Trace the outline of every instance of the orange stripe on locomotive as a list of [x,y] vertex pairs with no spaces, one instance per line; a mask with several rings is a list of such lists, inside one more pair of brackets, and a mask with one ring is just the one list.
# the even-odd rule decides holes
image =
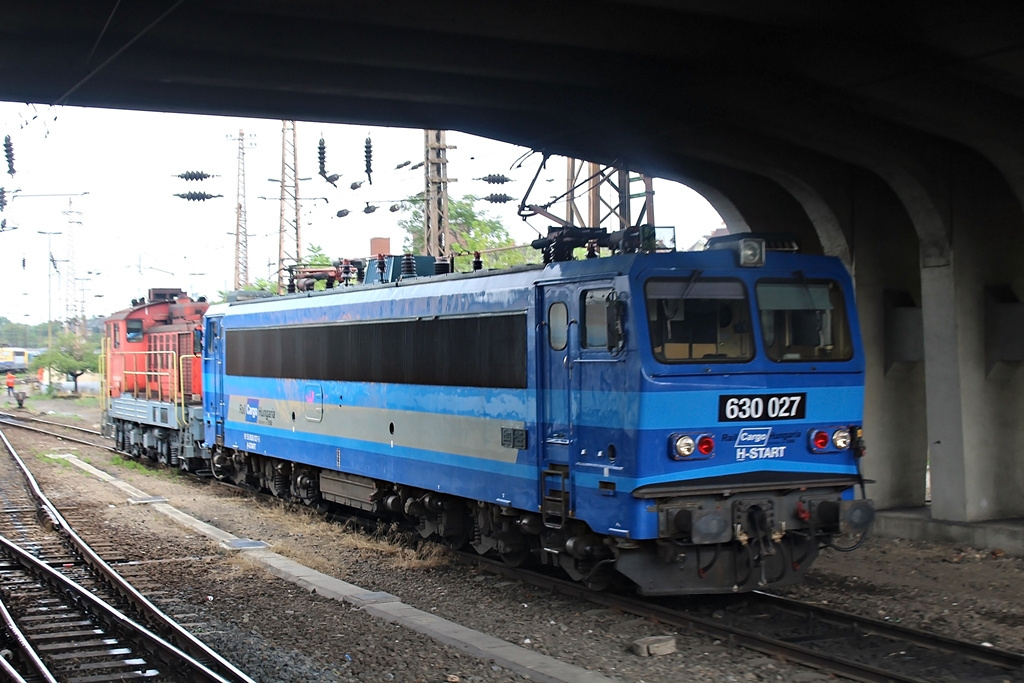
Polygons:
[[196,335],[209,304],[204,301],[194,301],[178,289],[149,289],[148,300],[134,301],[132,307],[110,315],[105,321],[106,387],[108,396],[113,398],[123,395],[166,402],[187,403],[202,393],[201,376],[201,358],[194,352]]

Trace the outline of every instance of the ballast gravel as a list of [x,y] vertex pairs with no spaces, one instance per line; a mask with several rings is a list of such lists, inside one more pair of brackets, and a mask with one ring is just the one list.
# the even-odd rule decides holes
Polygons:
[[[171,474],[130,467],[103,451],[69,447],[65,449],[192,515],[240,537],[267,541],[273,550],[318,570],[370,590],[389,592],[414,607],[617,680],[648,683],[692,681],[802,681],[835,680],[816,671],[698,635],[679,633],[664,625],[547,592],[455,564],[441,552],[415,552],[390,542],[371,539],[314,517],[224,492],[219,488]],[[413,682],[522,681],[526,676],[370,616],[351,606],[309,593],[250,564],[242,555],[223,550],[142,505],[128,505],[121,492],[65,464],[34,456],[30,463],[57,504],[75,509],[75,518],[92,520],[86,534],[98,540],[114,539],[132,564],[120,568],[126,576],[149,591],[154,601],[260,683],[303,681],[408,681]],[[876,538],[851,554],[826,550],[804,583],[783,592],[789,596],[1019,652],[1024,650],[1024,602],[1017,587],[1024,585],[1024,561],[1004,556],[999,549],[977,549]],[[656,636],[674,637],[675,653],[650,656],[636,654],[635,641]],[[39,456],[51,442],[13,430],[6,431],[16,447]]]

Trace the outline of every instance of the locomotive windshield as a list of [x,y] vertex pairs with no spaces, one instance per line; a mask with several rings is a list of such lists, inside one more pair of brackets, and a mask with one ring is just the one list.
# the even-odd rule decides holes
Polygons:
[[844,361],[852,358],[852,343],[841,289],[834,281],[760,281],[755,288],[766,352],[771,360],[779,362],[804,361]]
[[747,292],[740,280],[702,279],[698,270],[690,278],[650,279],[645,286],[647,314],[652,347],[655,357],[663,363],[675,363],[721,361],[747,361],[754,355]]

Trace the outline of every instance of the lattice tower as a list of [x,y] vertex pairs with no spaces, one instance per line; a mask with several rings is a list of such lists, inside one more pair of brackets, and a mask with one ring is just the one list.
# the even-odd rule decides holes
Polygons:
[[67,218],[67,228],[65,232],[65,252],[66,256],[63,273],[59,273],[63,279],[65,312],[63,320],[63,327],[65,331],[76,331],[78,316],[76,303],[78,299],[76,288],[75,263],[74,247],[75,243],[75,233],[82,228],[81,212],[73,209],[73,201],[68,199],[68,209],[62,212]]
[[[638,208],[638,223],[655,224],[652,181],[650,177],[642,174],[630,178],[629,171],[610,167],[602,167],[598,164],[567,158],[566,210],[565,219],[567,223],[582,227],[604,227],[611,231],[619,230],[630,226],[634,199],[643,199]],[[643,192],[630,194],[630,185],[633,181],[643,183]],[[586,208],[585,216],[577,201],[581,201]],[[585,182],[585,189],[581,192],[580,184]]]
[[296,264],[302,263],[302,249],[299,192],[299,181],[297,167],[297,137],[295,121],[284,120],[282,131],[279,249],[277,279],[278,293],[285,293],[285,276],[286,242],[290,243],[294,237],[295,250],[293,259]]
[[246,145],[244,131],[239,129],[238,138],[238,150],[237,173],[235,250],[234,289],[240,290],[249,284],[248,257],[248,238],[246,218],[245,162],[245,149]]

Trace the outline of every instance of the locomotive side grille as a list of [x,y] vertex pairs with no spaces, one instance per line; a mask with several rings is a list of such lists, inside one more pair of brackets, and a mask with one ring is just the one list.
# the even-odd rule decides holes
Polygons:
[[227,330],[227,374],[236,376],[271,377],[311,380],[505,388],[526,388],[526,314],[509,315],[297,327]]

